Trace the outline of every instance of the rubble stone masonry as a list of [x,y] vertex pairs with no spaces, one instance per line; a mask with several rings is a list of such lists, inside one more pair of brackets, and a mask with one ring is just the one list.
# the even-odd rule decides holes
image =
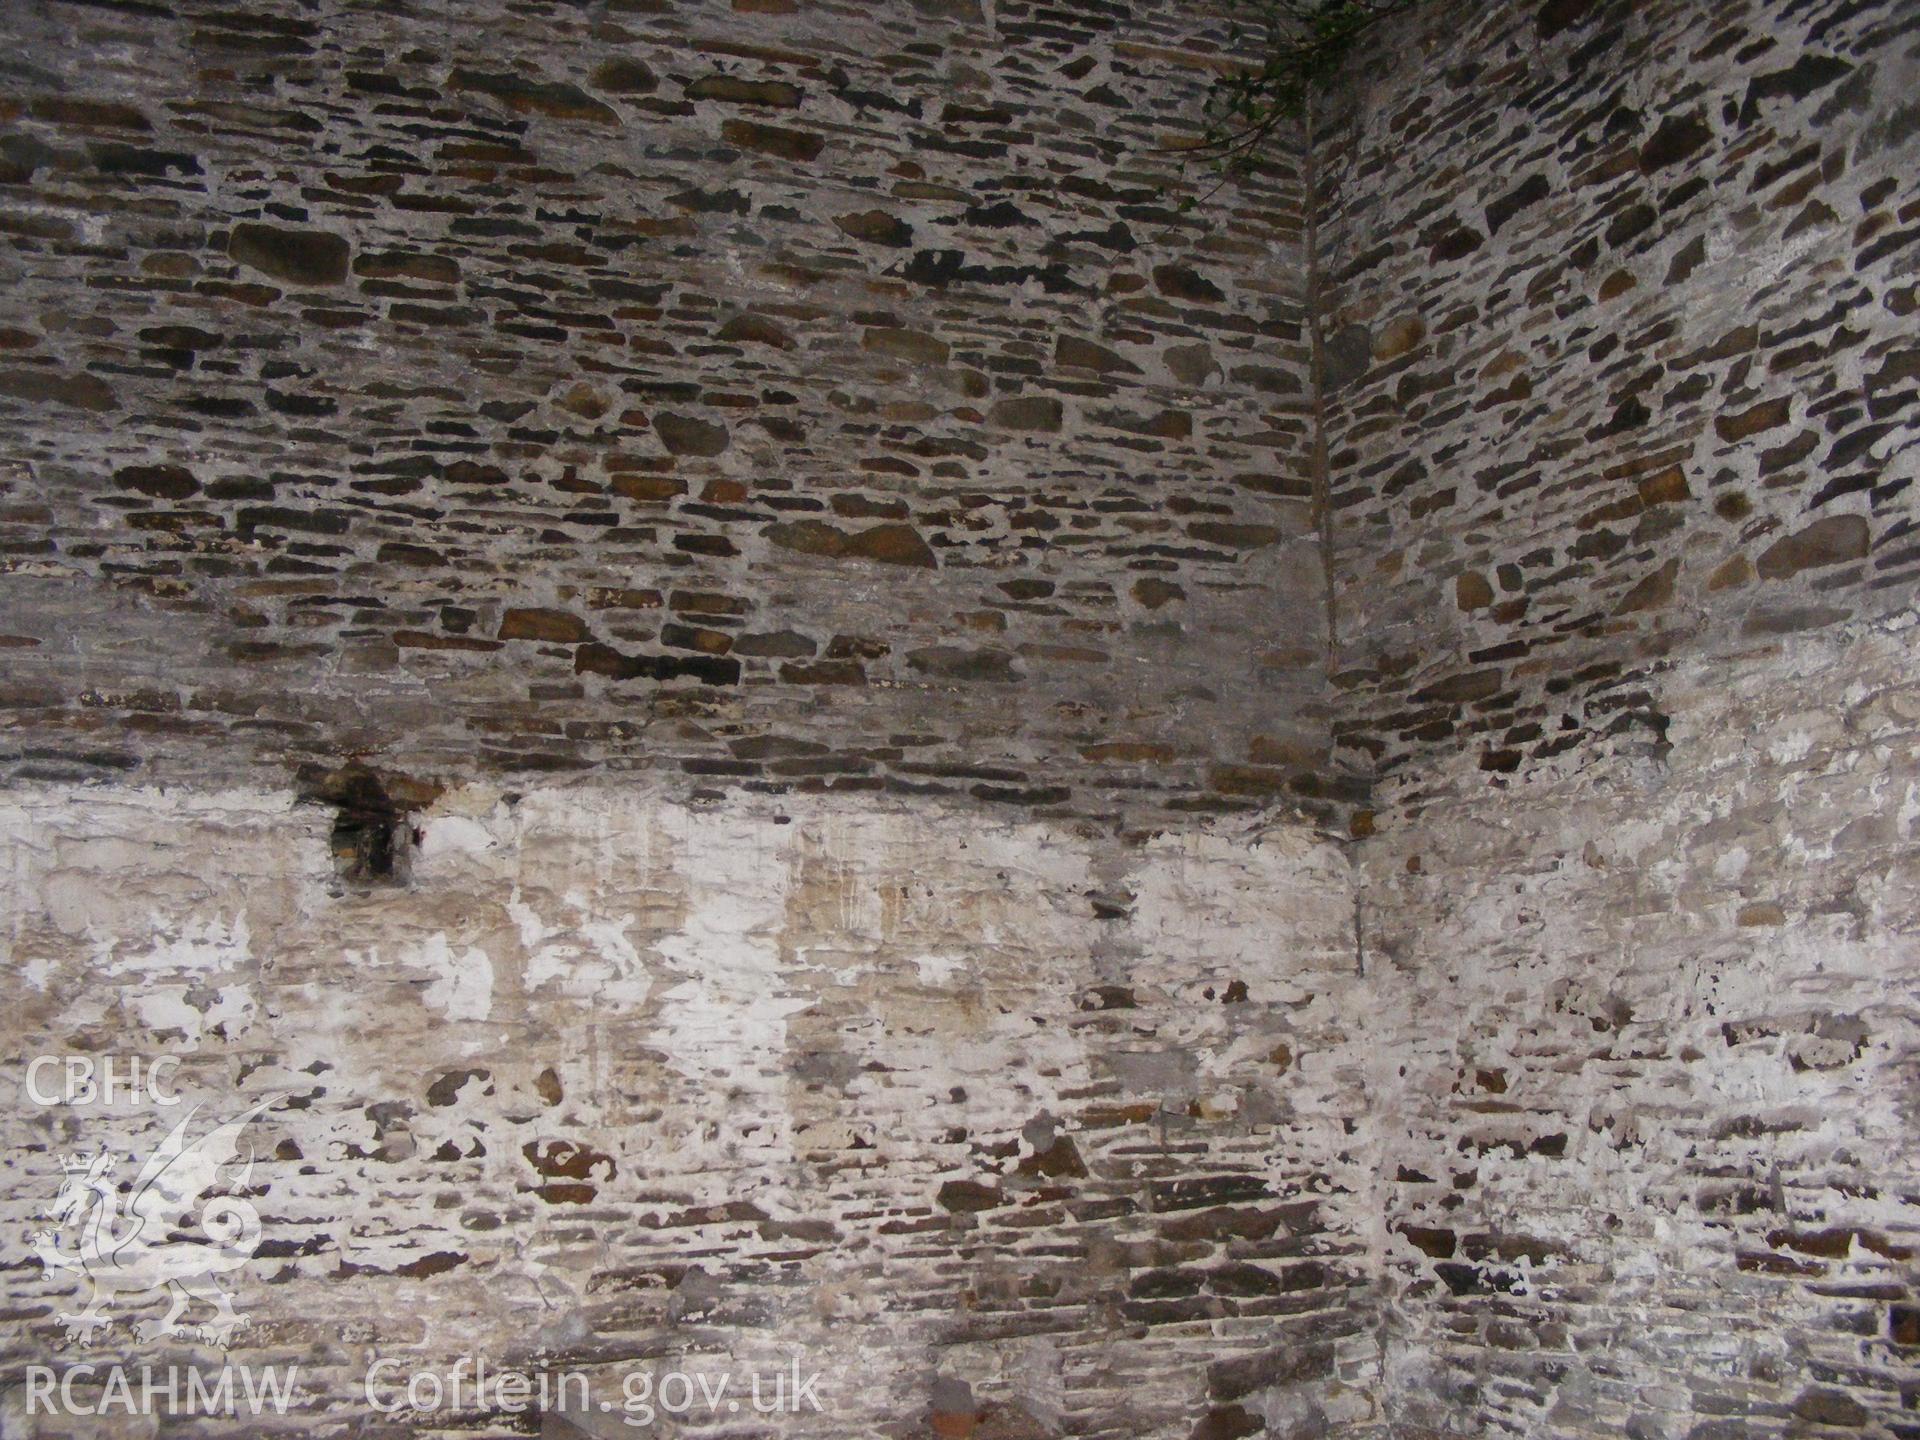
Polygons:
[[1338,752],[1375,777],[1379,833],[1356,848],[1361,938],[1382,1014],[1370,1112],[1381,1131],[1387,1405],[1396,1435],[1723,1437],[1920,1434],[1913,1257],[1920,1235],[1915,988],[1920,982],[1920,719],[1914,602],[1920,372],[1914,267],[1920,251],[1920,11],[1908,3],[1549,3],[1428,6],[1385,33],[1317,134],[1338,631]]
[[[1252,178],[1217,189],[1176,163],[1228,41],[1210,8],[1100,0],[482,0],[16,1],[0,19],[0,1008],[8,1058],[172,1054],[210,1121],[254,1106],[257,1256],[234,1276],[233,1363],[300,1365],[306,1393],[287,1420],[74,1426],[24,1410],[29,1364],[219,1362],[218,1347],[111,1331],[84,1349],[57,1322],[87,1291],[32,1244],[74,1152],[151,1150],[178,1114],[143,1106],[0,1106],[0,1433],[622,1436],[622,1379],[640,1370],[821,1371],[821,1414],[692,1416],[655,1434],[1340,1440],[1920,1438],[1920,681],[1914,474],[1920,466],[1920,10],[1906,0],[1435,0],[1385,24]],[[608,1412],[377,1415],[362,1387],[374,1359],[444,1374],[460,1357],[586,1373]]]
[[1309,393],[1299,186],[1286,150],[1258,178],[1183,214],[1179,201],[1209,183],[1164,148],[1193,140],[1224,27],[1186,8],[1004,3],[296,3],[97,6],[30,0],[5,12],[10,68],[0,100],[0,392],[9,664],[0,702],[19,740],[5,759],[27,779],[263,777],[359,752],[429,775],[664,770],[700,784],[965,796],[1035,811],[1247,810],[1285,799],[1331,813],[1323,578],[1307,473]]
[[[284,792],[82,794],[36,786],[4,809],[9,960],[0,987],[10,1054],[185,1055],[171,1088],[217,1120],[273,1097],[250,1131],[261,1249],[229,1287],[248,1320],[224,1354],[232,1365],[299,1365],[306,1399],[278,1429],[297,1434],[622,1435],[628,1376],[819,1372],[821,1412],[754,1420],[756,1433],[1028,1435],[1248,1434],[1263,1409],[1360,1423],[1377,1417],[1378,1346],[1369,1317],[1375,1174],[1363,1130],[1365,985],[1353,959],[1351,873],[1338,847],[1289,825],[1269,835],[1184,832],[1134,847],[1045,825],[854,796],[679,806],[625,786],[512,796],[479,786],[448,794],[423,816],[412,886],[340,892],[326,848],[326,816]],[[85,1348],[64,1339],[55,1317],[84,1300],[85,1284],[30,1257],[23,1241],[62,1184],[61,1156],[108,1143],[119,1157],[145,1157],[185,1108],[38,1106],[19,1100],[6,1119],[4,1365],[221,1360],[211,1346],[139,1344],[124,1326]],[[528,1419],[492,1406],[382,1421],[364,1391],[377,1360],[444,1376],[460,1358],[590,1377],[594,1409]],[[27,1413],[20,1388],[7,1397],[9,1434],[100,1434]],[[176,1420],[166,1433],[259,1434],[269,1422]]]

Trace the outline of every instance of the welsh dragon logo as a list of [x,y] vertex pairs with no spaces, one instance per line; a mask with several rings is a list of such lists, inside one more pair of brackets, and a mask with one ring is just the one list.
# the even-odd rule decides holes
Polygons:
[[[107,1151],[62,1157],[64,1183],[45,1216],[54,1223],[30,1236],[33,1250],[49,1270],[76,1272],[92,1285],[84,1309],[57,1315],[59,1322],[84,1344],[115,1320],[106,1310],[121,1295],[135,1301],[155,1290],[167,1290],[172,1304],[164,1316],[135,1326],[139,1340],[150,1341],[178,1335],[224,1345],[234,1330],[247,1323],[218,1278],[246,1264],[259,1245],[262,1226],[255,1208],[241,1196],[251,1175],[253,1157],[250,1148],[242,1162],[240,1141],[243,1128],[278,1099],[276,1094],[190,1142],[187,1131],[200,1106],[191,1108],[142,1166],[129,1188],[114,1180],[119,1158]],[[202,1324],[182,1323],[195,1300],[215,1311]],[[77,1226],[77,1248],[61,1248],[62,1234]],[[201,1238],[179,1223],[195,1211]],[[220,1171],[239,1163],[239,1173],[223,1183]]]

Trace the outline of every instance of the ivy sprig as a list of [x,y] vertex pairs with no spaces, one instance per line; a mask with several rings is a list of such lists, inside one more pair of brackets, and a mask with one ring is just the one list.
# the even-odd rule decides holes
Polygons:
[[[1229,44],[1234,53],[1257,56],[1256,62],[1219,76],[1210,86],[1203,107],[1204,131],[1199,143],[1183,147],[1186,158],[1204,160],[1221,173],[1221,182],[1247,173],[1276,129],[1304,117],[1311,93],[1336,77],[1361,36],[1381,19],[1412,8],[1422,0],[1230,0]],[[1191,194],[1181,202],[1185,210],[1199,202]]]

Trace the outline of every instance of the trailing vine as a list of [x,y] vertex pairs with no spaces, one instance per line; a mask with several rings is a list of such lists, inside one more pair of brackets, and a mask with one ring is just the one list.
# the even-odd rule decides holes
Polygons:
[[[1281,126],[1304,116],[1311,92],[1336,76],[1362,35],[1381,20],[1414,7],[1422,0],[1228,0],[1232,17],[1227,38],[1236,53],[1254,52],[1258,61],[1217,78],[1210,87],[1204,105],[1205,129],[1201,141],[1187,155],[1209,161],[1226,179],[1245,172],[1256,160],[1265,141]],[[1189,209],[1196,201],[1191,195],[1182,205]]]

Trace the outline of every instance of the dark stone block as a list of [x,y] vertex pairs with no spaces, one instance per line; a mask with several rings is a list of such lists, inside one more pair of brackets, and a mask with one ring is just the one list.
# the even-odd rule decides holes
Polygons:
[[685,93],[691,100],[714,100],[728,103],[780,108],[796,108],[803,99],[801,90],[789,83],[776,81],[750,81],[733,76],[716,74],[695,81],[687,87]]
[[200,488],[197,480],[185,467],[173,464],[122,467],[114,473],[115,485],[158,499],[183,500],[196,493]]
[[722,138],[741,148],[787,160],[808,163],[818,159],[826,144],[826,138],[818,133],[739,119],[729,119],[722,124]]
[[1534,174],[1529,176],[1516,187],[1486,207],[1485,217],[1489,235],[1497,234],[1506,223],[1523,210],[1546,199],[1551,193],[1551,186],[1544,175]]
[[709,457],[718,455],[727,449],[730,443],[730,435],[726,426],[687,416],[662,411],[654,416],[653,425],[665,448],[674,455]]
[[449,81],[450,88],[486,95],[517,114],[538,115],[554,119],[586,121],[610,125],[619,124],[617,112],[572,83],[537,80],[514,75],[455,67]]
[[952,646],[936,646],[909,652],[906,658],[908,666],[919,673],[942,680],[968,682],[1012,683],[1024,677],[1015,668],[1015,655],[999,650],[972,651]]
[[715,686],[728,686],[739,684],[741,666],[734,658],[690,655],[626,655],[598,641],[581,644],[575,651],[575,673],[601,675],[616,681],[643,679],[661,683],[684,678]]
[[1189,266],[1173,263],[1166,263],[1153,267],[1153,279],[1156,287],[1162,294],[1172,298],[1196,303],[1213,304],[1224,302],[1226,294],[1219,286]]
[[1864,558],[1869,553],[1871,533],[1868,521],[1859,515],[1840,515],[1823,518],[1775,542],[1756,561],[1756,570],[1763,579],[1774,580],[1786,579],[1804,570],[1830,566]]
[[1374,357],[1374,340],[1367,326],[1356,323],[1340,327],[1325,339],[1322,358],[1322,384],[1329,393],[1341,391],[1368,372]]
[[1740,125],[1751,125],[1758,117],[1761,103],[1770,99],[1801,100],[1847,77],[1856,69],[1851,63],[1834,56],[1807,53],[1800,55],[1791,66],[1755,77],[1749,84],[1746,97],[1739,114]]
[[1062,402],[1052,397],[1037,396],[1005,399],[995,403],[988,417],[992,424],[1004,429],[1052,433],[1061,430],[1063,418]]
[[65,374],[42,370],[0,370],[0,395],[35,404],[51,403],[85,411],[101,412],[117,409],[118,401],[114,391],[98,377],[85,373]]
[[910,225],[885,211],[872,209],[835,216],[834,223],[843,233],[855,239],[891,248],[905,248],[911,244],[913,231]]
[[1334,1346],[1323,1343],[1303,1343],[1216,1362],[1208,1367],[1208,1394],[1218,1402],[1231,1402],[1240,1400],[1258,1391],[1324,1379],[1334,1373]]
[[619,57],[602,62],[592,73],[590,82],[598,89],[616,94],[631,95],[652,93],[657,87],[658,80],[654,72],[645,62],[633,57]]
[[325,231],[279,227],[253,222],[243,222],[234,226],[228,240],[228,254],[236,261],[269,276],[299,286],[331,286],[347,280],[350,245],[344,237]]
[[953,1213],[976,1213],[1000,1207],[1007,1203],[1004,1194],[997,1188],[969,1180],[949,1180],[940,1186],[937,1199],[941,1207]]

